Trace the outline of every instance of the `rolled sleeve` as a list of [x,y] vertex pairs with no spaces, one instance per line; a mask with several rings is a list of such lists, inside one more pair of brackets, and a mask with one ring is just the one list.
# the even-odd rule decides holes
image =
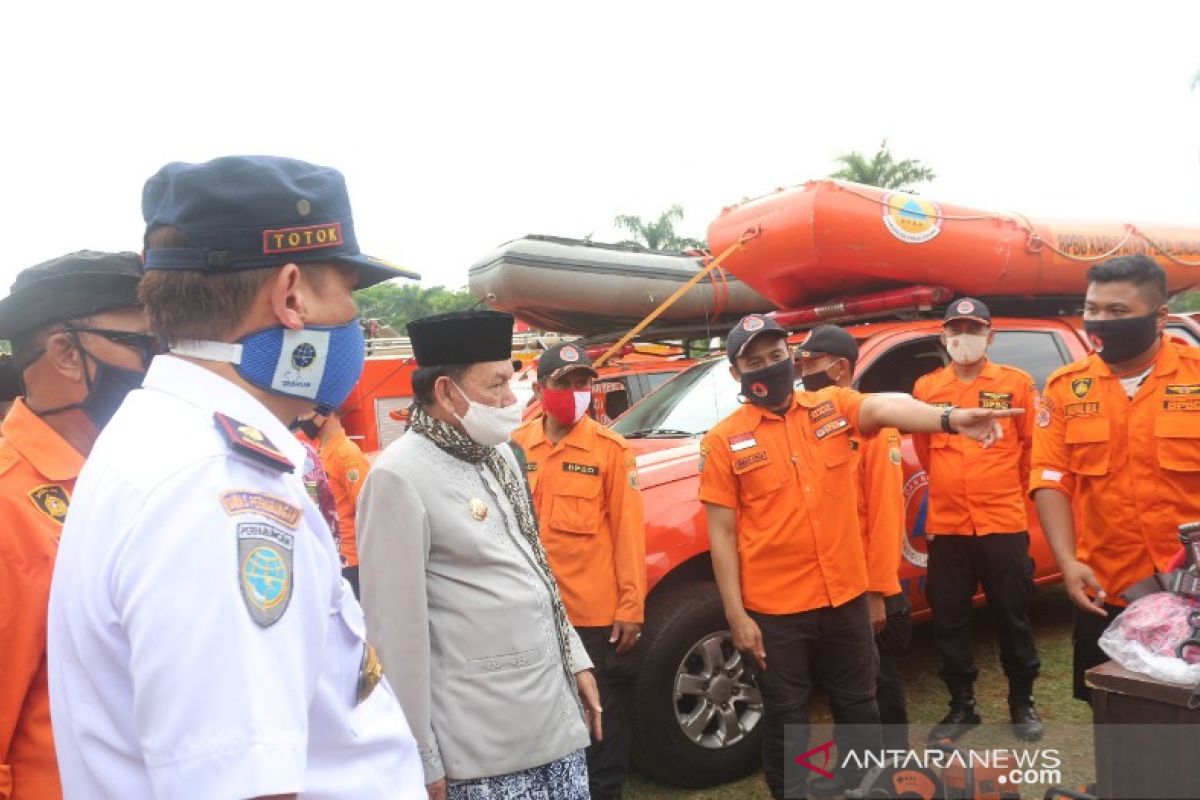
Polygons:
[[737,480],[732,467],[732,455],[726,444],[719,436],[709,433],[702,440],[700,446],[700,475],[699,498],[702,502],[734,509],[737,505]]

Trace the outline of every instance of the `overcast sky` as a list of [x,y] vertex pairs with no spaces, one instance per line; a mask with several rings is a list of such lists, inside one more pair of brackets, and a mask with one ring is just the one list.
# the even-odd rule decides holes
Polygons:
[[59,2],[8,3],[0,28],[3,166],[0,173],[1,295],[19,269],[75,249],[140,249],[140,186],[163,162],[252,153],[287,155],[334,166],[346,173],[362,249],[423,273],[425,283],[464,286],[469,265],[503,242],[533,232],[613,241],[612,217],[623,212],[651,217],[674,202],[688,211],[681,231],[699,238],[724,204],[829,173],[838,152],[874,149],[885,136],[897,155],[925,160],[939,175],[922,193],[933,199],[1038,216],[1200,224],[1200,93],[1189,86],[1200,65],[1200,2],[1002,2],[978,3],[620,2],[322,2]]

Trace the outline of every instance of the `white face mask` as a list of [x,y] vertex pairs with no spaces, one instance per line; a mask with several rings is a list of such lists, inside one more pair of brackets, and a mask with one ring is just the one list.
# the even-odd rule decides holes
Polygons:
[[963,365],[969,365],[978,362],[986,354],[988,336],[976,334],[960,334],[946,337],[946,345],[948,353],[954,362]]
[[468,436],[478,444],[486,446],[494,446],[509,442],[512,434],[522,422],[523,408],[519,401],[507,406],[498,408],[474,401],[455,383],[456,387],[467,401],[469,405],[467,413],[461,417],[455,414],[456,419],[462,424]]

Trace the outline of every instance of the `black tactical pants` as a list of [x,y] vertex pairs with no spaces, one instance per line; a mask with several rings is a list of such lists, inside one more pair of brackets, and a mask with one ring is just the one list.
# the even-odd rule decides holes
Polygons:
[[885,598],[887,618],[884,628],[875,636],[879,654],[879,670],[876,683],[876,697],[883,733],[883,744],[886,749],[908,749],[908,720],[905,690],[898,663],[899,658],[908,652],[912,636],[912,626],[909,603],[904,593]]
[[586,750],[590,795],[593,800],[620,800],[628,769],[632,734],[631,719],[633,680],[635,675],[638,651],[637,647],[622,656],[616,654],[616,644],[608,643],[613,630],[610,626],[598,627],[576,627],[577,632],[592,661],[602,706],[602,742],[590,744]]
[[1033,562],[1029,555],[1028,532],[991,534],[983,536],[939,535],[929,543],[927,595],[933,614],[935,644],[941,657],[940,676],[954,694],[956,688],[969,688],[978,675],[972,652],[972,621],[973,599],[977,585],[981,583],[989,605],[997,620],[1002,666],[1012,688],[1031,686],[1041,667],[1030,623],[1029,607],[1034,591]]

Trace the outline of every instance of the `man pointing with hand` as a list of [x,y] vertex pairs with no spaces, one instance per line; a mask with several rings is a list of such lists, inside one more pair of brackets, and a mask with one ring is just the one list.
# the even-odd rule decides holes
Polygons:
[[[732,376],[740,382],[744,405],[709,431],[701,443],[700,498],[706,508],[713,566],[736,648],[753,655],[758,665],[766,715],[764,734],[764,774],[773,797],[802,796],[805,786],[784,786],[784,725],[807,726],[812,687],[819,682],[837,710],[836,719],[855,728],[838,739],[859,752],[880,750],[879,715],[875,700],[877,660],[866,596],[869,583],[858,517],[850,432],[870,434],[888,425],[905,431],[959,433],[989,448],[1001,435],[999,419],[1020,414],[1022,409],[938,408],[905,397],[864,395],[850,388],[830,387],[818,392],[795,391],[795,366],[782,326],[757,313],[741,320],[726,338]],[[862,776],[854,772],[812,782],[813,794],[829,794],[857,784]],[[807,744],[806,726],[799,745]]]

